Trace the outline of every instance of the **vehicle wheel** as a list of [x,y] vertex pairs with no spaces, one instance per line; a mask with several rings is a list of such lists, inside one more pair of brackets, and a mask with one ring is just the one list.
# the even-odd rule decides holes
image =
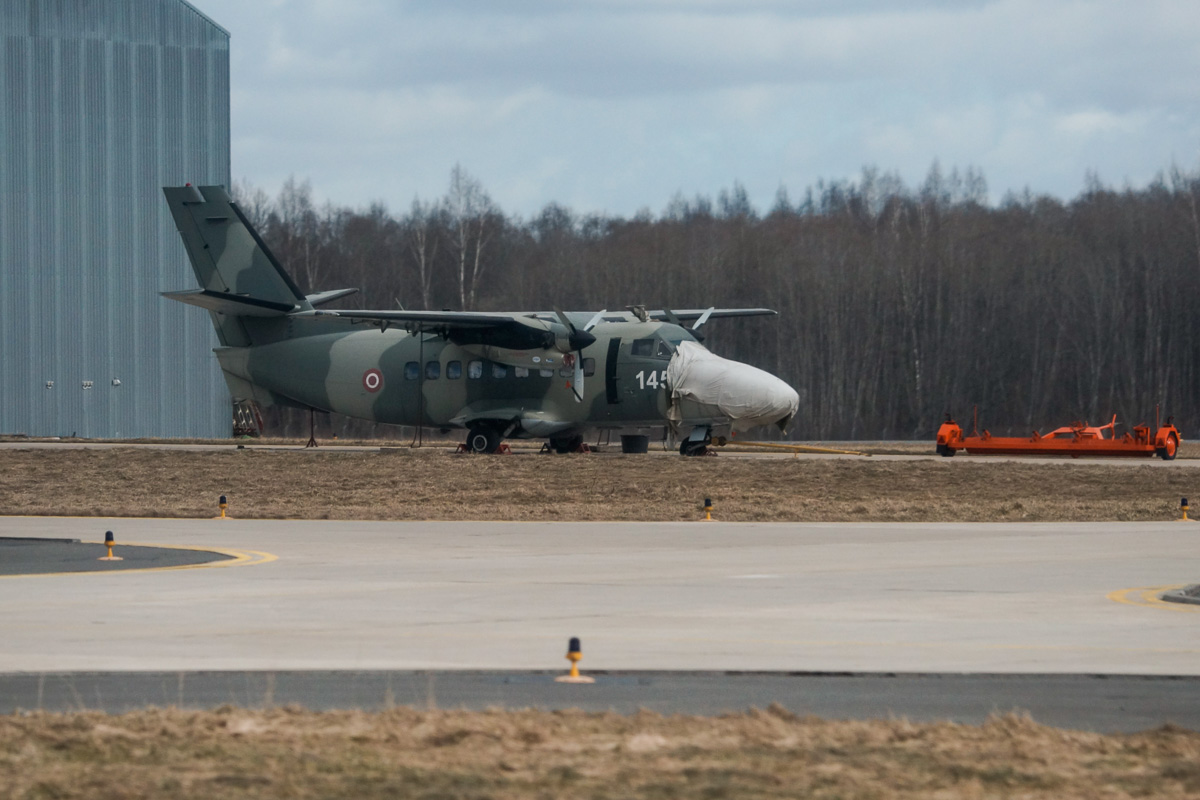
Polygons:
[[1166,442],[1166,446],[1162,448],[1158,448],[1156,452],[1159,457],[1164,460],[1174,460],[1177,454],[1178,444],[1177,438],[1173,435],[1169,435]]
[[553,438],[550,439],[550,444],[555,453],[564,454],[575,452],[583,445],[583,435],[576,435],[571,437]]
[[500,444],[500,436],[493,428],[485,426],[477,426],[469,430],[466,444],[469,451],[473,453],[486,454],[495,453]]
[[953,457],[955,454],[955,450],[948,445],[938,444],[936,447],[936,452],[943,457]]
[[680,447],[680,454],[683,456],[703,456],[707,451],[707,442],[684,441]]

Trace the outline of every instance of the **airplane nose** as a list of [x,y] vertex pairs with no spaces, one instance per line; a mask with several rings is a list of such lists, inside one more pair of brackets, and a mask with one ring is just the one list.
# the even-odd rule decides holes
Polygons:
[[743,430],[760,425],[778,424],[781,429],[785,428],[797,411],[799,404],[799,395],[792,387],[774,375],[749,365],[733,362],[739,366],[737,381],[742,391],[747,397],[739,415],[733,415],[735,429]]
[[667,383],[671,387],[672,399],[684,398],[715,409],[722,415],[731,419],[734,430],[742,430],[761,425],[778,424],[783,428],[798,411],[799,397],[795,390],[776,376],[750,365],[717,356],[698,344],[685,341],[679,345],[668,366]]

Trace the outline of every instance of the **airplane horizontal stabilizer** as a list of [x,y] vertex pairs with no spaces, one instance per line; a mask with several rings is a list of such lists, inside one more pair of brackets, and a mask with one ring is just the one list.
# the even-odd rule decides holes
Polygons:
[[282,316],[297,310],[297,306],[260,299],[242,295],[236,295],[210,290],[188,290],[162,293],[163,297],[220,313],[238,316],[261,317],[273,317]]
[[346,296],[354,294],[360,291],[356,288],[345,288],[347,289],[330,290],[308,295],[305,298],[311,306],[316,307],[323,305]]

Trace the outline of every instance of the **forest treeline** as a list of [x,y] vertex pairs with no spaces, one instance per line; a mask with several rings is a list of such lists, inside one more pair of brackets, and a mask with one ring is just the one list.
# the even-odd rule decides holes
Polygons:
[[[718,321],[709,326],[706,344],[717,353],[766,368],[798,389],[802,407],[787,436],[794,439],[930,439],[947,412],[965,423],[978,405],[981,425],[998,434],[1052,428],[1076,420],[1154,423],[1155,406],[1176,419],[1186,437],[1200,422],[1200,317],[1193,310],[1200,286],[1200,174],[1172,168],[1143,189],[1113,189],[1089,175],[1082,192],[1070,202],[1024,192],[989,205],[986,181],[976,169],[944,171],[935,163],[920,187],[908,187],[896,175],[868,167],[856,180],[816,183],[794,200],[781,188],[771,209],[760,212],[737,183],[714,198],[677,196],[657,215],[645,210],[630,218],[576,212],[552,203],[530,220],[504,213],[472,175],[455,166],[445,196],[423,200],[396,214],[380,203],[357,209],[315,204],[310,184],[290,179],[276,198],[243,183],[233,193],[272,249],[306,292],[352,286],[362,290],[348,301],[360,307],[489,310],[622,308],[632,304],[673,308],[764,306],[778,310],[778,317]],[[297,433],[308,420],[285,415],[275,423]],[[342,420],[341,430],[370,434]]]

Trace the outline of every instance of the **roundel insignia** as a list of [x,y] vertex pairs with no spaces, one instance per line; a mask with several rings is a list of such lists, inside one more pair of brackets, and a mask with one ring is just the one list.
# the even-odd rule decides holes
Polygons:
[[382,388],[383,380],[381,370],[372,368],[365,372],[362,380],[364,388],[369,392],[373,393],[378,391]]

